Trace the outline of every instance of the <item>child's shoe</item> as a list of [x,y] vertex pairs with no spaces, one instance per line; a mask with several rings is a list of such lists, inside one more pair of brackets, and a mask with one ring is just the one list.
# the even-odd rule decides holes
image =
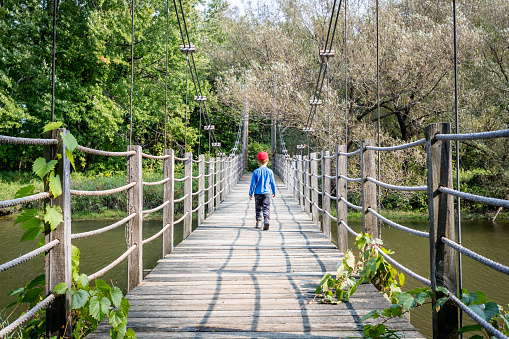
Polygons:
[[263,230],[269,230],[269,221],[267,218],[264,222],[264,225]]
[[258,229],[260,228],[260,222],[258,221],[256,221],[256,225],[255,228]]

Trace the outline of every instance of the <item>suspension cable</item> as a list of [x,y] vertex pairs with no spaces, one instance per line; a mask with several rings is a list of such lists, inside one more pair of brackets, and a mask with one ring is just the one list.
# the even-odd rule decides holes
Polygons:
[[132,143],[132,136],[133,104],[133,96],[134,74],[134,43],[135,39],[134,32],[134,22],[135,0],[132,0],[131,5],[131,73],[130,96],[130,129],[129,144],[131,147]]
[[169,0],[167,0],[166,3],[166,46],[165,75],[165,107],[164,130],[164,149],[167,149],[167,114],[168,92],[168,69],[169,55],[168,57],[169,51]]
[[55,94],[56,71],[56,42],[57,26],[56,28],[57,22],[58,0],[53,0],[53,27],[52,40],[53,38],[52,45],[52,78],[51,111],[51,122],[54,122]]

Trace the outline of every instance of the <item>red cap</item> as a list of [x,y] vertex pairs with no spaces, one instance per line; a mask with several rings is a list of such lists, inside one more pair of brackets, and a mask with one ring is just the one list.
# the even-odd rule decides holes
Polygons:
[[261,151],[263,152],[259,152],[257,158],[258,161],[268,160],[269,158],[267,152]]

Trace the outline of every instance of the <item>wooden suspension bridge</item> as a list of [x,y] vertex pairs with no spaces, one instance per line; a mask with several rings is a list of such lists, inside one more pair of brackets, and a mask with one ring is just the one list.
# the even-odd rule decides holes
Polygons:
[[[372,310],[390,307],[390,303],[370,284],[363,285],[348,302],[338,305],[322,304],[314,300],[314,291],[325,273],[336,274],[337,265],[343,256],[298,204],[279,179],[277,183],[278,191],[272,205],[270,228],[267,232],[255,229],[254,202],[250,202],[247,195],[251,176],[245,174],[220,207],[155,267],[140,284],[128,293],[127,297],[131,305],[128,320],[129,327],[134,328],[137,338],[339,338],[362,336],[362,325],[358,320]],[[405,318],[390,321],[388,326],[407,338],[422,338]],[[109,338],[109,325],[103,324],[89,337],[94,338]]]

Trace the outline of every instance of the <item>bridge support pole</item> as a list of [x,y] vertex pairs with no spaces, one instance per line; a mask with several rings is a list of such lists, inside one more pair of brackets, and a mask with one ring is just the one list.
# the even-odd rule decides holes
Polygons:
[[163,192],[164,202],[169,201],[169,204],[163,208],[163,227],[170,224],[170,226],[163,234],[163,258],[173,251],[174,231],[173,221],[174,223],[174,170],[175,166],[174,157],[174,149],[164,149],[164,155],[169,155],[170,157],[163,160],[163,179],[169,178],[169,180],[163,184]]
[[193,171],[192,168],[192,164],[193,154],[190,152],[186,152],[184,157],[188,159],[184,161],[184,177],[188,177],[184,182],[184,196],[188,196],[184,200],[184,214],[188,213],[187,216],[184,220],[183,231],[183,239],[187,238],[191,233],[192,229],[192,182]]
[[298,155],[297,158],[297,175],[298,181],[297,179],[298,196],[297,198],[302,209],[304,205],[304,199],[302,195],[303,189],[303,184],[302,186],[303,181],[302,168],[303,168],[302,159],[302,155]]
[[198,193],[198,205],[201,206],[198,210],[198,225],[202,224],[205,218],[205,155],[201,154],[200,156],[199,154],[199,172],[198,187],[198,191],[201,193]]
[[299,197],[298,195],[298,191],[297,170],[297,160],[298,159],[294,158],[292,160],[292,171],[293,187],[293,191],[294,199],[298,201]]
[[221,199],[221,192],[220,194],[221,186],[221,157],[218,157],[214,160],[216,160],[216,164],[215,175],[216,178],[215,183],[215,206],[216,210],[219,207]]
[[329,196],[331,192],[331,180],[325,176],[330,176],[331,168],[331,159],[326,157],[330,156],[330,151],[322,151],[322,193],[323,191],[322,200],[322,207],[324,211],[322,217],[323,221],[323,231],[330,241],[332,240],[331,227],[331,220],[329,216],[325,211],[331,213],[330,206],[330,200]]
[[317,158],[317,153],[310,153],[311,161],[311,181],[312,193],[311,191],[312,199],[312,204],[311,208],[312,214],[312,219],[319,228],[320,228],[319,212],[316,206],[318,205],[319,197],[317,192],[318,188],[318,177],[317,179],[318,171],[318,160],[314,160]]
[[376,173],[375,152],[372,150],[367,150],[365,146],[374,146],[374,140],[365,140],[361,142],[361,166],[362,200],[363,232],[371,234],[374,238],[378,238],[378,230],[376,217],[368,211],[368,207],[376,210],[377,206],[376,184],[365,179],[368,177],[376,179]]
[[[45,239],[46,244],[56,239],[61,240],[58,245],[46,253],[45,260],[46,295],[51,294],[55,286],[61,283],[65,283],[70,287],[72,283],[71,254],[71,216],[70,193],[70,164],[69,160],[65,154],[65,147],[61,141],[61,132],[65,134],[67,130],[55,130],[45,133],[45,137],[59,140],[60,149],[55,146],[44,146],[44,155],[47,162],[56,158],[57,152],[64,155],[59,159],[55,169],[55,174],[61,178],[61,184],[62,194],[54,199],[50,200],[49,204],[53,207],[59,206],[62,210],[63,220],[53,232],[48,224],[45,225],[46,232]],[[68,293],[56,296],[54,301],[46,308],[46,331],[48,338],[54,336],[71,337],[72,333],[71,318],[71,300],[70,293]]]
[[[441,238],[446,237],[455,241],[454,217],[454,205],[453,196],[442,193],[437,189],[441,186],[453,188],[452,169],[452,152],[450,140],[437,140],[433,138],[437,134],[450,134],[451,128],[449,123],[440,123],[427,126],[425,130],[426,138],[426,146],[428,165],[428,205],[430,225],[430,275],[432,288],[434,295],[432,302],[433,309],[437,299],[444,296],[442,292],[436,291],[436,286],[445,286],[451,293],[457,294],[456,261],[456,251],[442,243]],[[446,304],[441,307],[440,313],[434,310],[432,315],[433,329],[433,337],[442,339],[457,338],[458,322],[458,311],[456,305]]]
[[210,215],[213,213],[214,209],[214,183],[215,159],[211,157],[209,157],[208,178],[208,188],[207,201],[209,201],[208,206],[208,214]]
[[134,245],[138,245],[136,249],[128,255],[128,283],[127,290],[129,291],[140,284],[143,278],[142,242],[142,229],[143,191],[142,168],[142,146],[128,146],[128,151],[136,151],[135,155],[128,156],[127,161],[127,179],[128,183],[136,182],[136,185],[128,189],[127,194],[127,201],[128,215],[136,212],[136,216],[127,223],[126,228],[126,238],[128,248]]
[[337,234],[338,238],[337,242],[339,250],[345,254],[348,247],[348,233],[346,229],[341,225],[341,221],[347,222],[347,216],[348,208],[346,203],[342,202],[341,198],[347,199],[347,181],[339,176],[341,175],[347,176],[347,156],[343,155],[340,155],[340,153],[346,153],[347,149],[346,145],[336,146],[336,195],[337,199],[336,203],[337,215],[338,222],[337,223]]
[[309,190],[310,184],[310,180],[309,171],[310,165],[309,158],[308,156],[304,156],[303,166],[304,168],[304,210],[309,216],[311,215],[310,210],[310,188]]

